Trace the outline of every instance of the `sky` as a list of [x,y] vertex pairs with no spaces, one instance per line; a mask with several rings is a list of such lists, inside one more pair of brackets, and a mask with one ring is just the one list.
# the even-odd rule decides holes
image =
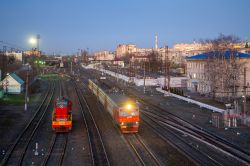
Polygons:
[[239,37],[243,40],[250,40],[250,23],[249,19],[250,15],[250,0],[2,0],[0,7],[0,14],[1,18],[0,25],[0,48],[4,45],[15,48],[28,49],[35,47],[28,42],[32,36],[40,35],[40,49],[48,54],[74,54],[80,49],[84,49],[92,52],[104,50],[115,51],[118,44],[126,44],[130,43],[135,44],[140,48],[150,48],[154,47],[154,37],[156,33],[158,34],[159,48],[167,45],[171,47],[176,43],[191,42],[201,39],[211,39],[215,38],[221,33],[228,35],[235,35]]

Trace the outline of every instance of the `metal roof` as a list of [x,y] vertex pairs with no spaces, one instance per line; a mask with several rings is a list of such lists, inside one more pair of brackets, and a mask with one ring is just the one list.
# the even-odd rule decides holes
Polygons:
[[14,73],[12,73],[8,75],[10,76],[14,79],[19,83],[22,85],[23,83],[24,85],[24,81],[18,76]]
[[234,56],[240,58],[250,58],[250,54],[247,54],[239,52],[225,51],[224,54],[220,52],[218,52],[212,51],[214,52],[209,52],[201,54],[196,55],[189,57],[185,58],[188,60],[199,59],[206,59],[210,56],[221,57],[223,56],[225,58],[231,58],[229,57]]

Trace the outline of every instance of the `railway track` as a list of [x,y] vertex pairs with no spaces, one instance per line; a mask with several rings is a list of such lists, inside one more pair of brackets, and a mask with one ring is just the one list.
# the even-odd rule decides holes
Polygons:
[[91,157],[92,165],[105,165],[110,166],[110,162],[105,148],[104,143],[102,138],[98,127],[92,114],[89,106],[83,94],[83,92],[76,82],[74,82],[74,86],[76,93],[78,97],[78,102],[81,108],[82,116],[83,117],[86,128],[87,133],[89,142],[90,153]]
[[53,81],[52,85],[50,84],[45,96],[42,102],[37,109],[36,113],[34,115],[25,128],[20,134],[17,138],[13,144],[9,149],[6,154],[1,163],[1,165],[21,165],[22,163],[28,147],[35,133],[38,129],[42,120],[43,120],[44,116],[48,109],[49,104],[50,105],[52,98],[54,94],[55,88],[55,84]]
[[142,165],[144,166],[148,165],[152,166],[155,165],[159,166],[162,165],[155,155],[153,153],[147,146],[143,141],[138,134],[126,134],[128,135],[124,135],[125,139],[126,140],[128,144],[134,152],[137,157]]
[[[138,159],[141,165],[162,165],[161,163],[153,153],[143,141],[140,136],[139,134],[122,134],[121,132],[121,135],[123,135],[126,143],[127,143]],[[119,128],[115,128],[119,131],[117,132],[120,132]],[[85,85],[84,83],[85,88],[89,88]],[[97,108],[100,109],[100,107]],[[115,127],[117,127],[116,125]]]
[[221,165],[221,164],[212,158],[206,153],[205,153],[195,146],[195,144],[190,143],[190,140],[186,139],[186,135],[180,134],[179,134],[175,131],[171,130],[168,128],[167,128],[157,120],[153,118],[151,117],[153,116],[148,116],[146,115],[148,119],[143,118],[143,121],[151,128],[152,128],[155,133],[165,141],[170,144],[174,147],[191,161],[196,165],[205,165],[203,164],[212,165]]
[[[158,116],[163,116],[164,114],[165,120],[171,121],[172,125],[176,124],[175,127],[178,126],[183,130],[181,131],[189,132],[190,135],[195,136],[198,138],[200,138],[200,142],[204,143],[232,158],[233,158],[244,164],[249,165],[250,163],[250,154],[247,152],[226,140],[203,129],[198,126],[192,124],[167,111],[159,106],[154,104],[139,97],[139,96],[132,92],[128,92],[129,95],[132,96],[145,105],[153,110],[158,110],[156,111],[151,112],[151,116],[160,112],[161,114]],[[216,165],[220,165],[215,159],[211,158],[211,156],[204,154],[202,155],[207,157],[210,161]],[[111,86],[111,84],[107,84],[107,86]],[[196,157],[192,159],[196,160]]]
[[51,141],[49,150],[47,155],[46,156],[42,165],[58,165],[58,166],[62,165],[66,149],[68,140],[68,134],[66,133],[58,133],[60,134],[54,133]]
[[[147,110],[146,112],[144,109],[144,113],[145,113],[152,118],[155,118],[158,122],[161,121],[161,123],[172,128],[172,130],[178,131],[190,136],[195,139],[204,144],[205,144],[218,151],[237,160],[242,163],[246,164],[250,164],[250,155],[246,152],[240,148],[229,142],[213,134],[206,132],[206,130],[200,128],[200,127],[192,125],[192,124],[174,115],[170,114],[163,109],[157,106],[153,106],[148,104],[149,103],[144,103],[145,105],[149,105],[151,109],[151,111]],[[157,111],[152,111],[156,109],[161,110],[161,112]],[[215,159],[211,159],[214,160],[215,162]]]
[[[42,165],[62,165],[64,157],[66,150],[68,139],[68,133],[54,133],[51,140],[49,147],[49,149],[45,156],[45,158],[43,161]],[[66,89],[65,87],[64,82],[61,80],[59,80],[59,96],[63,96],[68,94],[67,87]],[[65,92],[65,88],[66,90],[66,94]]]

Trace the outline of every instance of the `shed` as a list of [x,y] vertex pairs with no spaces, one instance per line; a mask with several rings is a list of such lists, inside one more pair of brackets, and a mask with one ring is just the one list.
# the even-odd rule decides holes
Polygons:
[[4,92],[10,94],[19,94],[23,92],[24,88],[24,82],[19,76],[14,73],[10,73],[12,74],[9,74],[5,77],[1,83],[3,86]]

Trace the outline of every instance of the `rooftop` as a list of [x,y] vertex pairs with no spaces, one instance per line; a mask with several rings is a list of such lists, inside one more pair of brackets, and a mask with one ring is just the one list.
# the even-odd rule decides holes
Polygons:
[[188,60],[203,59],[207,59],[208,57],[212,57],[212,56],[216,57],[220,57],[224,56],[224,58],[228,58],[227,59],[231,57],[246,58],[250,58],[250,54],[243,53],[239,52],[225,51],[224,53],[218,52],[212,51],[214,52],[209,52],[196,55],[185,58]]
[[22,84],[24,84],[24,81],[18,76],[14,73],[10,73],[12,74],[8,74],[19,83]]

